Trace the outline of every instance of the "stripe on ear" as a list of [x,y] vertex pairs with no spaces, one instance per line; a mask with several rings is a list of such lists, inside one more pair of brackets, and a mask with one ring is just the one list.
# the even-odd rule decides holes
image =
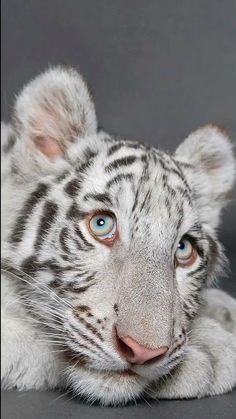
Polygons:
[[41,74],[31,81],[22,91],[17,99],[14,110],[14,123],[17,135],[23,141],[27,141],[30,148],[33,146],[47,157],[52,160],[63,156],[69,146],[73,143],[79,141],[79,138],[95,133],[97,129],[97,122],[94,105],[85,82],[79,73],[72,69],[68,69],[63,67],[54,67]]

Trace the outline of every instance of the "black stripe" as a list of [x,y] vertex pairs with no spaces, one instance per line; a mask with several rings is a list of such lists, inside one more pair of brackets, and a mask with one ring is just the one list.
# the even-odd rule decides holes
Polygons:
[[107,155],[110,156],[119,150],[124,146],[125,146],[125,143],[123,143],[119,142],[115,144],[110,147],[108,151]]
[[190,194],[191,192],[191,190],[189,186],[181,169],[175,160],[172,159],[172,163],[174,163],[175,164],[177,168],[172,167],[169,162],[164,160],[164,156],[158,160],[159,164],[162,166],[163,170],[169,173],[171,174],[169,175],[175,175],[183,182],[186,189]]
[[37,260],[36,256],[32,256],[25,258],[21,264],[20,269],[11,265],[11,263],[9,263],[7,259],[3,259],[1,266],[1,269],[3,269],[16,277],[26,284],[30,281],[29,280],[28,276],[31,276],[35,274],[40,269],[40,265]]
[[169,166],[166,166],[169,164],[165,161],[164,160],[163,156],[162,156],[160,157],[159,158],[158,163],[159,163],[164,171],[169,172],[170,170]]
[[135,212],[134,211],[136,208],[139,202],[139,196],[141,188],[142,188],[143,182],[142,177],[139,181],[138,187],[137,187],[135,195],[134,202],[131,212]]
[[10,242],[15,244],[20,242],[22,240],[24,233],[26,225],[35,207],[46,195],[48,191],[49,187],[48,185],[44,184],[39,184],[36,190],[33,192],[25,203],[21,212],[16,222],[10,237]]
[[61,287],[63,284],[63,282],[61,278],[57,277],[56,278],[52,280],[49,284],[49,287],[56,289]]
[[71,288],[69,283],[68,285],[65,289],[65,291],[67,291],[79,294],[84,292],[88,290],[90,287],[94,285],[94,284],[87,285],[85,286],[81,286],[77,288],[78,287],[73,288],[72,286]]
[[193,307],[191,309],[185,302],[183,305],[184,312],[188,320],[193,320],[196,314],[196,312]]
[[196,222],[191,228],[191,232],[199,234],[201,237],[202,235],[202,229],[201,225]]
[[[83,367],[91,365],[90,364],[90,358],[82,352],[74,351],[74,348],[69,350],[67,348],[66,352],[63,352],[62,355],[66,362],[76,367],[76,368],[79,366]],[[81,349],[83,349],[83,345],[81,343]]]
[[7,143],[5,144],[4,144],[3,148],[3,152],[7,154],[8,153],[11,151],[14,146],[16,142],[16,138],[14,134],[12,132],[8,137]]
[[69,174],[69,171],[65,171],[63,172],[59,175],[57,176],[56,181],[56,182],[60,182],[59,183],[63,181]]
[[148,206],[150,202],[151,196],[151,192],[149,189],[147,193],[146,192],[145,198],[144,198],[139,211],[142,212],[142,211],[144,207],[144,206]]
[[74,178],[68,182],[65,186],[64,190],[69,196],[74,197],[75,197],[80,189],[80,182],[78,178]]
[[22,271],[26,274],[30,276],[36,275],[35,274],[40,268],[40,264],[39,264],[35,255],[32,255],[24,260],[21,265],[21,271]]
[[186,179],[186,177],[184,173],[180,164],[174,159],[173,160],[173,161],[177,167],[179,172],[181,173],[181,178],[185,186],[185,187],[190,195],[191,197],[191,189]]
[[98,194],[96,194],[89,193],[85,195],[84,198],[85,201],[89,200],[91,198],[99,202],[103,202],[102,203],[111,205],[112,203],[110,198],[108,194],[104,193]]
[[135,156],[128,156],[126,157],[120,158],[115,160],[109,164],[105,167],[105,172],[109,172],[113,170],[117,169],[122,166],[127,166],[133,164],[137,159],[137,157]]
[[66,218],[70,220],[78,220],[83,219],[89,214],[83,211],[80,211],[76,203],[77,202],[73,202],[71,206],[67,212],[66,214]]
[[[192,271],[187,273],[188,278],[189,277],[192,277],[196,275],[197,274],[202,273],[206,268],[206,264],[204,263],[200,263],[200,264],[196,269]],[[200,279],[199,277],[198,279]]]
[[193,169],[193,167],[190,163],[182,162],[181,160],[181,162],[175,159],[175,162],[179,165],[185,169]]
[[79,285],[78,287],[78,281],[71,281],[68,283],[63,283],[61,290],[63,292],[67,292],[79,294],[84,292],[87,291],[90,287],[94,285],[94,283],[82,285],[83,286]]
[[181,195],[181,197],[187,200],[189,205],[191,206],[192,204],[191,196],[189,192],[188,192],[185,187],[184,189],[182,186],[176,186],[176,188],[175,188],[177,192]]
[[[110,358],[111,358],[111,355],[104,350],[95,340],[90,337],[86,335],[78,329],[72,324],[70,324],[70,328],[77,334],[82,337],[85,341],[89,342],[92,346],[91,351],[95,346],[100,351]],[[76,341],[77,343],[77,338]]]
[[139,191],[139,187],[136,191],[134,199],[134,201],[131,212],[133,213],[135,210],[139,201],[138,202]]
[[131,148],[137,150],[135,149],[139,149],[147,151],[151,148],[145,144],[140,142],[136,143],[133,142],[129,143],[131,142],[126,142],[125,145],[127,148]]
[[[78,267],[78,272],[80,273],[76,273],[74,277],[75,278],[77,279],[78,277],[79,280],[84,279],[82,280],[86,279],[86,280],[89,279],[94,279],[93,276],[90,275],[89,277],[88,274],[89,276],[89,272],[84,270],[80,270]],[[96,275],[96,272],[93,274]],[[86,277],[87,274],[87,278]]]
[[20,279],[23,279],[24,277],[24,273],[20,270],[11,265],[12,262],[7,259],[2,259],[1,262],[1,268],[2,270],[7,272]]
[[176,189],[173,189],[167,182],[165,183],[163,178],[163,187],[167,189],[168,193],[170,194],[174,201],[174,198],[175,200],[177,194],[175,190]]
[[124,180],[129,181],[133,181],[133,174],[129,174],[131,173],[127,174],[120,174],[116,176],[109,181],[108,182],[106,186],[108,188],[109,188],[115,184],[116,184]]
[[72,238],[73,242],[79,251],[87,251],[87,248],[82,245],[84,244],[80,244],[82,243],[77,239],[73,238],[73,240]]
[[195,247],[196,247],[198,255],[199,255],[202,260],[201,263],[205,262],[205,253],[200,240],[196,237],[195,237],[190,234],[188,235],[187,236],[187,240],[188,238]]
[[80,315],[76,317],[78,317],[80,323],[81,323],[97,337],[103,342],[104,340],[103,336],[101,334],[92,324],[87,321]]
[[63,227],[60,233],[59,238],[60,245],[62,249],[65,253],[70,253],[70,250],[67,243],[66,238],[67,240],[69,233],[68,235],[68,231],[67,227]]
[[63,279],[61,279],[59,274],[62,272],[54,272],[56,276],[55,277],[49,284],[49,286],[55,289],[57,289],[59,290],[61,295],[66,292],[79,294],[84,292],[88,290],[90,287],[94,285],[95,284],[91,284],[80,286],[78,288],[78,282],[76,281],[71,281],[68,283],[64,282]]
[[86,162],[87,162],[92,159],[93,159],[97,156],[97,152],[94,151],[88,148],[89,149],[86,149],[84,153],[84,157],[86,158]]
[[76,171],[81,177],[81,175],[85,175],[87,171],[91,166],[94,162],[94,160],[97,155],[97,153],[90,151],[92,150],[87,150],[84,156],[86,159],[85,161],[81,163],[79,160],[78,164],[79,163],[77,167],[76,165]]
[[70,271],[74,271],[74,265],[72,265],[60,266],[55,259],[50,259],[48,260],[47,260],[42,263],[42,267],[46,267],[46,268],[51,270],[53,273],[58,274]]
[[58,206],[57,204],[50,201],[46,201],[44,206],[43,213],[42,217],[41,218],[35,243],[34,247],[36,251],[39,249],[43,241],[43,240],[48,233],[49,230],[53,222],[54,221],[58,211]]
[[[106,136],[107,137],[103,137],[102,140],[103,142],[108,143],[113,143],[114,140],[110,137]],[[103,129],[100,130],[105,131]]]
[[77,225],[75,225],[75,231],[76,233],[86,246],[90,248],[93,248],[94,246],[86,240],[86,239]]
[[214,239],[209,235],[207,235],[207,239],[209,243],[209,259],[211,259],[211,263],[214,265],[216,263],[217,259],[219,256],[219,251],[216,240]]

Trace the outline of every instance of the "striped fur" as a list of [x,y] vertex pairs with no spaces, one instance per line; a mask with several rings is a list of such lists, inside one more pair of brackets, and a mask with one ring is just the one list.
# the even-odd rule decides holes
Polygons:
[[[91,97],[81,77],[74,70],[55,68],[38,77],[25,88],[17,100],[12,127],[3,125],[2,140],[3,161],[2,186],[3,199],[2,264],[2,331],[2,381],[4,389],[15,387],[19,389],[67,387],[91,401],[98,400],[104,404],[120,404],[147,394],[152,397],[176,398],[197,397],[229,391],[236,383],[236,301],[224,293],[212,288],[214,281],[224,270],[225,257],[216,233],[222,208],[234,181],[235,165],[231,146],[225,133],[213,126],[207,126],[197,131],[181,144],[174,156],[138,143],[115,138],[97,129],[96,117]],[[149,348],[168,346],[167,356],[150,365],[130,365],[118,352],[113,339],[113,331],[115,323],[125,333]],[[94,239],[87,229],[86,217],[98,210],[111,211],[116,215],[120,239],[110,248]],[[175,266],[175,253],[182,236],[187,236],[197,251],[197,257],[192,266],[183,268]]]

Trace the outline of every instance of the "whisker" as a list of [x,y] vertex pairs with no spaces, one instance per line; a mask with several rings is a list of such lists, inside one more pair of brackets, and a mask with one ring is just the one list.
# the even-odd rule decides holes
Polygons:
[[[23,275],[23,278],[18,275],[15,274],[15,273],[3,268],[1,268],[1,271],[11,275],[17,278],[18,279],[22,280],[28,284],[28,285],[33,286],[39,291],[47,295],[51,294],[51,297],[55,297],[53,298],[58,302],[62,303],[67,306],[71,309],[72,307],[69,303],[65,301],[56,294],[55,291],[54,291],[46,285],[38,282],[38,283],[40,286],[40,288],[37,284],[37,283],[36,279],[32,277],[23,271],[18,268],[13,268],[21,274]],[[29,278],[31,281],[27,281],[25,278],[25,277]],[[32,281],[34,282],[32,284],[31,280]],[[36,281],[36,285],[35,283]]]
[[[54,399],[53,399],[51,403],[54,403],[63,397],[64,397],[71,393],[71,389],[68,389],[67,391],[59,395],[59,396]],[[68,402],[68,400],[67,400],[64,402]]]
[[149,407],[152,408],[151,404],[148,402],[142,394],[140,394],[140,396]]

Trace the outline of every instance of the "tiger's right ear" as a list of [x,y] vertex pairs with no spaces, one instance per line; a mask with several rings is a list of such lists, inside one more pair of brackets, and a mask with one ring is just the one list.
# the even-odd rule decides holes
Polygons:
[[43,155],[48,159],[52,161],[63,156],[70,145],[76,142],[81,138],[96,133],[97,129],[97,122],[94,105],[86,85],[80,74],[76,70],[59,67],[55,67],[48,70],[35,78],[25,87],[17,98],[14,110],[13,118],[15,130],[20,141],[24,142],[28,150],[28,153],[32,152]]

